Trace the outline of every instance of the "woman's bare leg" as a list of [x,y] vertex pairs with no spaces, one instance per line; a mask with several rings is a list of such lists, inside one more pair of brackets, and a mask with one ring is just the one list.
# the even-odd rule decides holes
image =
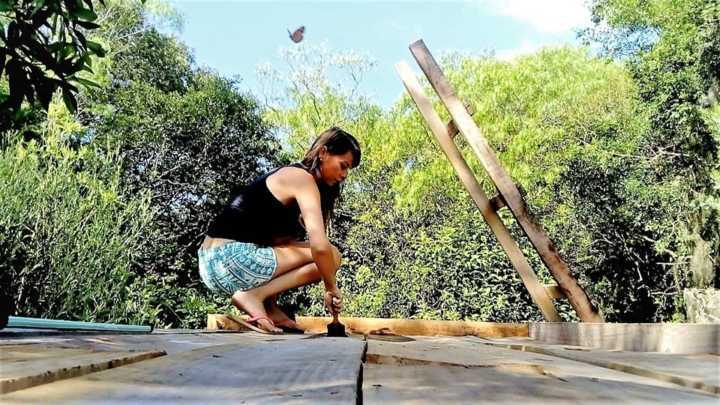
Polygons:
[[[262,302],[269,297],[292,288],[296,288],[305,285],[319,281],[321,276],[315,263],[313,262],[287,272],[277,277],[272,279],[267,283],[259,287],[245,291],[237,291],[232,297],[233,304],[240,309],[256,316],[269,316]],[[266,320],[260,320],[258,323],[262,329],[270,331],[282,331],[281,329],[275,328]]]
[[[269,316],[263,303],[267,299],[287,290],[320,281],[321,275],[313,260],[308,243],[300,243],[274,247],[278,263],[272,279],[265,284],[250,290],[237,292],[232,296],[232,301],[235,306],[244,311],[259,316]],[[276,331],[269,322],[262,320],[257,323],[264,329],[270,331]],[[339,251],[333,246],[337,271],[341,261]],[[283,312],[283,316],[287,317]]]

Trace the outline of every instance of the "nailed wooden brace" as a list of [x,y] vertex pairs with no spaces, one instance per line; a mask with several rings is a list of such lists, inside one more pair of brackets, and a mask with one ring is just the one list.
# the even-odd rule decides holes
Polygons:
[[[447,124],[446,126],[447,132],[451,139],[455,139],[454,138],[459,132],[459,131],[454,121],[451,119]],[[474,108],[470,104],[466,103],[464,105],[470,116],[473,116],[475,112]]]
[[460,152],[457,146],[448,135],[446,127],[433,107],[429,98],[425,95],[421,85],[405,61],[395,66],[408,93],[411,97],[454,169],[461,182],[465,187],[499,242],[532,298],[547,321],[555,322],[562,321],[545,289],[540,283],[538,279],[521,250],[491,204],[475,176]]
[[221,330],[244,331],[249,331],[251,330],[233,319],[233,316],[230,316],[222,314],[208,314],[207,319],[207,324],[206,328],[209,330]]
[[502,195],[498,194],[490,199],[490,204],[491,206],[496,212],[507,205]]
[[409,45],[410,51],[431,85],[450,114],[455,124],[479,159],[491,179],[499,191],[513,215],[557,283],[566,294],[569,302],[583,322],[604,322],[602,316],[590,300],[587,294],[572,275],[567,265],[560,256],[554,244],[539,224],[533,220],[518,189],[458,97],[437,63],[421,39]]
[[[507,205],[504,199],[500,193],[490,199],[490,204],[493,210],[497,211]],[[449,137],[453,139],[458,135],[459,131],[454,121],[450,119],[446,125],[446,130]],[[465,103],[464,105],[470,116],[474,115],[475,111],[471,104]]]

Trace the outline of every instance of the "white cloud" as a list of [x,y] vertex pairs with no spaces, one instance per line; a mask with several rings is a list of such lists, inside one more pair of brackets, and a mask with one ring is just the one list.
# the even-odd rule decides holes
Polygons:
[[523,40],[519,47],[515,48],[509,49],[498,50],[494,56],[498,59],[508,61],[515,59],[516,57],[533,53],[537,51],[543,47],[543,45],[538,43],[526,40]]
[[541,32],[557,33],[566,31],[590,24],[590,12],[585,0],[477,0],[477,4],[484,10],[496,15],[505,16],[523,22],[528,23]]

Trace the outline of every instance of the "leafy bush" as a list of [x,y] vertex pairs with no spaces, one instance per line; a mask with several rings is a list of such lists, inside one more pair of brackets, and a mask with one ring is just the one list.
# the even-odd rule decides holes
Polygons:
[[134,275],[130,270],[142,243],[141,236],[151,217],[147,196],[140,195],[130,201],[121,195],[117,154],[98,156],[88,147],[75,150],[66,146],[62,139],[63,132],[53,132],[52,128],[78,129],[57,104],[51,104],[48,123],[50,129],[42,145],[33,140],[27,143],[15,136],[6,149],[0,152],[0,237],[0,274],[3,294],[13,294],[15,311],[21,315],[94,321],[123,321],[131,315],[125,303],[128,295],[125,287],[133,281]]

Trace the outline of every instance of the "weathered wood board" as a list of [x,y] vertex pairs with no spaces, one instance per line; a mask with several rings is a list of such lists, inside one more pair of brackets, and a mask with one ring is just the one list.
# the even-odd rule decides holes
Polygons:
[[278,403],[294,402],[299,403],[334,402],[355,403],[365,342],[360,340],[344,338],[323,338],[262,341],[252,344],[233,344],[207,347],[173,354],[118,368],[15,392],[2,397],[3,404],[68,402],[77,403],[117,402],[130,403],[146,402],[177,403],[189,402]]
[[525,352],[537,353],[580,362],[650,378],[704,391],[715,394],[720,394],[720,356],[712,354],[684,354],[614,351],[602,349],[594,349],[576,346],[553,345],[536,342],[529,339],[521,341],[469,338],[497,347],[508,348]]
[[657,323],[535,323],[531,323],[529,330],[529,336],[539,342],[572,345],[629,351],[648,352],[683,353],[720,353],[720,324]]
[[107,369],[121,366],[165,355],[165,351],[142,351],[138,352],[120,351],[96,351],[85,349],[47,347],[43,345],[17,345],[13,346],[1,345],[0,354],[0,394],[3,394],[55,381],[79,376]]
[[[87,333],[39,334],[34,331],[30,333],[25,337],[20,333],[14,333],[9,337],[0,337],[0,345],[41,345],[46,348],[75,348],[81,351],[85,349],[99,351],[119,350],[152,351],[150,350],[164,351],[169,354],[181,352],[209,346],[237,343],[253,344],[259,342],[293,339],[301,338],[303,336],[291,335],[263,335],[255,333],[251,333],[228,331],[210,331],[196,330],[192,331],[172,330],[156,330],[151,334],[91,334]],[[52,357],[52,352],[47,354]],[[41,357],[46,357],[44,353]]]
[[717,404],[717,398],[674,389],[614,380],[603,380],[581,377],[567,379],[546,375],[519,372],[495,367],[455,367],[410,365],[406,366],[378,365],[370,364],[364,370],[363,399],[365,404],[385,404],[392,403],[415,404],[452,404],[456,403],[471,404],[488,403],[527,404],[632,403],[698,403]]
[[[388,400],[414,402],[565,402],[718,402],[717,390],[720,383],[719,356],[608,351],[574,346],[544,344],[522,336],[491,337],[480,338],[468,333],[467,325],[440,322],[441,327],[430,323],[356,318],[358,327],[368,332],[380,330],[380,335],[369,335],[367,341],[349,338],[327,338],[316,335],[268,335],[240,332],[167,331],[139,335],[111,334],[95,335],[81,334],[0,338],[0,371],[31,369],[20,365],[39,365],[38,371],[89,359],[126,353],[135,354],[151,350],[165,350],[169,355],[103,371],[90,368],[90,374],[23,389],[0,396],[1,403],[106,402],[284,402],[356,402],[360,383],[364,402],[371,403]],[[469,336],[406,336],[418,328],[427,333],[463,333]],[[308,318],[323,333],[330,318]],[[365,347],[367,362],[361,372],[361,361]],[[352,325],[353,318],[345,318],[346,324]]]
[[[349,331],[361,334],[371,334],[384,331],[398,335],[413,336],[464,336],[468,335],[486,337],[528,336],[528,325],[517,323],[504,323],[460,321],[413,320],[405,319],[370,318],[340,317],[340,321],[344,324]],[[327,331],[327,325],[333,318],[325,317],[297,317],[298,324],[308,332],[319,333]]]
[[368,342],[367,363],[364,370],[363,397],[365,403],[397,402],[410,403],[517,403],[641,402],[658,402],[662,403],[697,402],[717,403],[717,397],[670,383],[595,366],[584,363],[542,354],[508,350],[497,347],[479,345],[471,338],[430,338],[416,337],[417,341],[405,343]]

